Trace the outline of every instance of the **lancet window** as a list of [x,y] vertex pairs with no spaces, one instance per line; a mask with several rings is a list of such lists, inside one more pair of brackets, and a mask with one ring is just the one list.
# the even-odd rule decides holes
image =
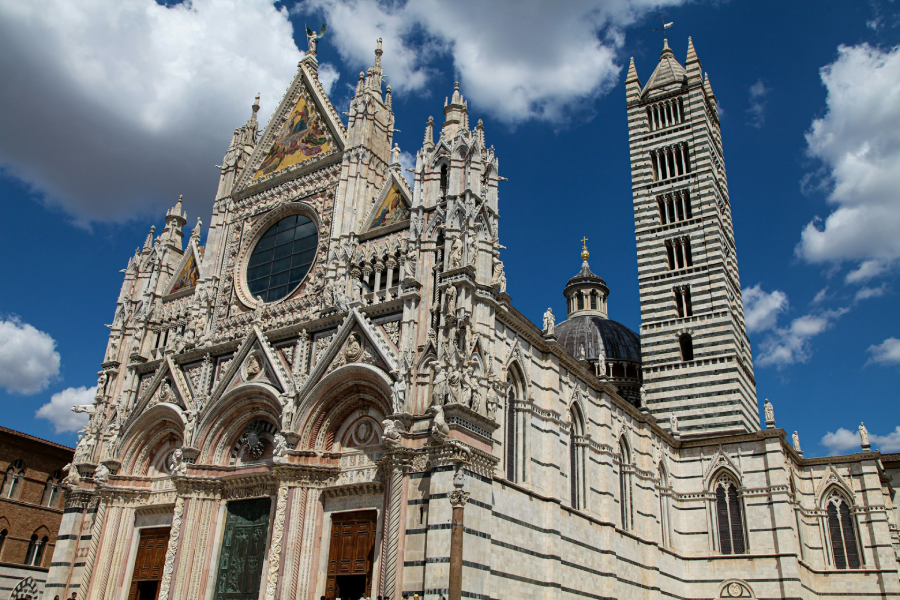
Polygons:
[[665,225],[678,222],[692,218],[690,190],[682,190],[675,192],[656,196],[660,220],[660,224]]
[[522,418],[521,413],[515,409],[516,401],[521,399],[524,395],[524,388],[519,377],[514,374],[515,368],[513,365],[507,378],[508,388],[505,416],[505,451],[504,456],[506,478],[510,481],[520,481],[524,479],[524,472],[523,468],[524,460],[522,453],[524,446],[523,428],[520,422]]
[[666,257],[668,266],[670,270],[674,270],[681,269],[693,266],[690,238],[688,236],[666,240]]
[[850,506],[845,497],[835,490],[828,498],[826,505],[827,534],[831,551],[833,566],[838,569],[860,569],[860,556],[854,516],[850,513]]
[[674,98],[659,102],[647,107],[647,117],[650,131],[656,131],[664,128],[683,123],[685,119],[684,114],[683,98]]
[[569,442],[570,460],[570,501],[572,508],[579,509],[584,508],[584,486],[586,469],[585,464],[585,449],[581,444],[586,431],[583,417],[577,404],[573,404],[570,413],[570,438]]
[[40,566],[42,560],[45,547],[48,541],[48,537],[44,536],[39,539],[37,534],[33,534],[30,540],[26,555],[25,565],[32,566]]
[[746,553],[742,505],[742,499],[738,491],[738,483],[728,474],[722,474],[716,481],[714,486],[715,504],[715,510],[719,547],[721,554],[742,554]]
[[674,145],[656,149],[650,151],[652,173],[654,181],[659,181],[683,175],[688,174],[692,171],[687,143],[682,142]]
[[631,454],[626,439],[622,438],[619,444],[619,481],[620,493],[619,497],[620,503],[620,522],[623,529],[631,529],[633,526],[633,504],[631,484]]
[[22,459],[16,459],[8,468],[4,480],[2,491],[2,496],[11,499],[17,499],[20,493],[25,471],[24,465]]
[[53,508],[58,501],[60,494],[60,484],[61,472],[57,470],[46,481],[44,493],[42,499],[42,505]]

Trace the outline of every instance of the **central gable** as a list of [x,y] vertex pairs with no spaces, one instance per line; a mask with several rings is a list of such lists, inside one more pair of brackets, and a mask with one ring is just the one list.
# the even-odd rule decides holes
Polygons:
[[318,79],[314,66],[307,61],[301,61],[297,74],[259,140],[251,157],[239,178],[235,187],[236,191],[295,172],[306,172],[316,164],[342,151],[345,145],[345,128]]

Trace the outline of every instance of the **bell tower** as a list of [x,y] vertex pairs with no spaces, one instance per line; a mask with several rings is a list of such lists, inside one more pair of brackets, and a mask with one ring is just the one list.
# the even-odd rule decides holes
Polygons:
[[642,88],[632,59],[625,79],[641,306],[641,341],[645,404],[661,422],[672,428],[672,415],[677,416],[677,428],[683,436],[759,430],[759,421],[751,353],[745,327],[732,220],[716,99],[689,37],[686,65],[679,64],[665,40],[657,67]]

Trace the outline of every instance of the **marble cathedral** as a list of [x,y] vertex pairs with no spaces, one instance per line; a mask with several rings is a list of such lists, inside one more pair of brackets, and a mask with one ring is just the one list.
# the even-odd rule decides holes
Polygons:
[[199,222],[185,240],[181,199],[128,261],[93,405],[78,408],[91,414],[66,477],[66,508],[44,595],[96,600],[277,600],[409,596],[492,599],[555,598],[899,598],[896,462],[871,449],[863,426],[858,454],[804,459],[796,432],[789,443],[767,400],[760,425],[750,349],[744,321],[716,98],[691,42],[683,67],[666,44],[654,72],[642,86],[632,60],[625,84],[630,139],[642,322],[640,335],[610,318],[608,285],[589,267],[589,252],[566,287],[567,319],[557,324],[549,310],[540,328],[517,311],[508,295],[500,244],[499,159],[480,120],[473,126],[458,84],[444,104],[441,124],[428,120],[411,187],[401,175],[390,86],[384,87],[379,39],[373,66],[361,73],[344,122],[317,79],[316,36],[269,124],[260,134],[256,114],[235,132],[224,159],[205,246]]

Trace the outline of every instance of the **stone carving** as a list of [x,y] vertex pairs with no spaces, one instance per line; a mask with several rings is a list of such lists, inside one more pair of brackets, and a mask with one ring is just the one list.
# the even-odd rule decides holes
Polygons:
[[406,377],[398,371],[394,371],[393,373],[396,379],[392,385],[392,408],[394,413],[399,413],[404,411],[406,398],[407,386]]
[[433,395],[431,404],[434,406],[443,406],[447,401],[448,386],[447,383],[447,377],[440,364],[434,362],[434,374],[432,384]]
[[259,376],[262,372],[263,368],[259,357],[255,354],[251,354],[247,359],[244,367],[245,379],[249,381]]
[[101,463],[95,470],[93,480],[98,484],[105,484],[108,480],[110,473],[109,469],[106,465]]
[[794,431],[792,437],[792,447],[797,453],[802,455],[802,451],[800,445],[799,436],[797,431]]
[[455,286],[451,285],[446,288],[444,295],[444,314],[448,316],[454,316],[457,308],[457,290]]
[[865,450],[870,448],[869,436],[868,431],[863,422],[861,422],[858,429],[861,442],[861,447]]
[[548,307],[547,311],[543,314],[543,331],[544,335],[554,335],[555,325],[555,317],[552,312],[552,308]]
[[61,470],[68,474],[61,480],[61,485],[66,488],[72,490],[77,488],[81,482],[80,476],[76,468],[70,462]]
[[353,362],[357,360],[362,356],[363,350],[362,337],[357,333],[352,333],[348,338],[343,351],[344,356],[347,362]]
[[402,439],[401,432],[402,424],[400,421],[391,419],[386,419],[382,421],[383,435],[383,443],[385,447],[393,448],[401,445]]
[[389,338],[394,344],[394,345],[399,347],[400,331],[400,321],[391,321],[393,322],[384,323],[382,327]]
[[167,460],[167,468],[171,474],[181,476],[185,475],[187,467],[187,463],[185,461],[183,451],[179,448],[174,450]]
[[274,446],[273,455],[277,461],[277,459],[283,459],[287,457],[288,453],[288,445],[285,437],[281,433],[277,433],[274,437]]
[[672,412],[670,419],[670,431],[671,435],[675,436],[679,436],[678,422],[677,415]]
[[185,417],[185,423],[183,435],[185,446],[191,447],[193,441],[195,426],[195,416],[193,411],[185,411],[184,415]]
[[255,460],[260,458],[265,447],[265,443],[261,435],[261,431],[262,423],[255,421],[249,424],[239,440],[239,444],[243,445],[247,454],[251,459]]
[[462,263],[462,258],[463,244],[461,238],[458,237],[453,240],[448,257],[449,269],[455,269],[460,267]]
[[445,420],[442,406],[438,405],[434,405],[428,409],[428,413],[433,414],[433,420],[431,430],[431,434],[438,442],[442,442],[448,439],[449,435],[449,427]]
[[306,54],[315,57],[317,52],[317,45],[319,40],[323,38],[327,28],[327,23],[324,23],[318,33],[306,26],[306,33],[308,40],[308,49]]
[[764,407],[765,423],[767,428],[773,428],[775,425],[774,410],[772,404],[767,397],[765,400]]

